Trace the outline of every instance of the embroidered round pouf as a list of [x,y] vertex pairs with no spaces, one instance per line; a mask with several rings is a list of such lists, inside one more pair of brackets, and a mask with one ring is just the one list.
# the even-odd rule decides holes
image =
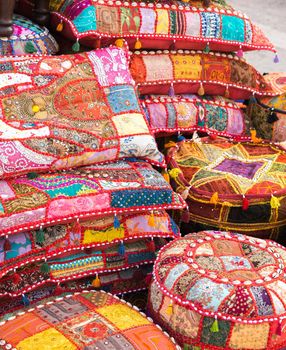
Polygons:
[[185,350],[215,349],[266,350],[282,349],[286,344],[286,281],[285,277],[286,249],[276,242],[258,239],[239,234],[217,231],[201,231],[203,232],[189,234],[168,244],[162,248],[157,258],[154,269],[154,278],[150,287],[148,299],[148,309],[152,318],[170,333]]
[[269,238],[276,239],[286,224],[286,153],[284,149],[273,144],[268,143],[242,142],[235,142],[225,138],[218,137],[214,140],[209,137],[185,140],[174,145],[169,149],[167,159],[174,187],[186,200],[188,205],[187,218],[185,222],[189,220],[204,225],[209,229],[217,228],[221,230],[237,232],[261,238]]
[[101,291],[86,291],[50,299],[45,299],[25,311],[18,311],[0,319],[0,349],[27,350],[78,350],[173,350],[180,349],[173,339],[169,338],[162,330],[136,308],[112,295]]

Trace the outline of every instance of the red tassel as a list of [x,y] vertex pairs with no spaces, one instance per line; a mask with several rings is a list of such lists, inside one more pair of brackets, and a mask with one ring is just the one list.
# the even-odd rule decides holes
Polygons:
[[3,249],[4,247],[4,251],[10,251],[11,249],[11,244],[7,237],[6,236],[6,240],[5,238]]
[[210,134],[209,137],[211,140],[216,140],[217,139],[217,135],[215,134]]
[[73,229],[73,233],[81,234],[81,226],[79,222],[79,219],[77,219],[77,220],[73,226],[72,231]]
[[145,281],[146,285],[150,285],[150,284],[152,280],[152,274],[149,274],[145,277]]
[[15,272],[12,277],[12,281],[14,285],[18,285],[20,282],[22,278],[21,277],[18,273]]
[[243,199],[242,208],[245,212],[249,207],[249,200],[244,196]]
[[62,287],[61,288],[60,284],[57,284],[57,285],[54,291],[54,295],[61,295],[64,291]]
[[150,251],[155,252],[156,248],[155,244],[153,239],[151,239],[147,244],[149,252]]

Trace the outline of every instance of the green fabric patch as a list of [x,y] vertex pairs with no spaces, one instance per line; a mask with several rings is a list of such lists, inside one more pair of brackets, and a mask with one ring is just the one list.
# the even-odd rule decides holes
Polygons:
[[230,323],[227,321],[222,320],[218,320],[218,332],[211,332],[211,328],[214,322],[214,318],[205,317],[203,321],[203,328],[201,336],[201,341],[205,344],[210,344],[215,346],[224,347],[226,346],[226,344],[228,337],[230,329]]

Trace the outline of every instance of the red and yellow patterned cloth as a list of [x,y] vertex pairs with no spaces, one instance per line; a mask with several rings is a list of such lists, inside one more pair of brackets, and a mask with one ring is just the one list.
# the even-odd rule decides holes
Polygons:
[[263,240],[234,233],[215,231],[204,231],[197,233],[191,233],[170,243],[161,249],[154,267],[154,278],[149,291],[149,299],[148,306],[151,316],[173,336],[184,349],[265,350],[282,349],[286,344],[286,283],[284,275],[286,260],[286,249],[273,241]]

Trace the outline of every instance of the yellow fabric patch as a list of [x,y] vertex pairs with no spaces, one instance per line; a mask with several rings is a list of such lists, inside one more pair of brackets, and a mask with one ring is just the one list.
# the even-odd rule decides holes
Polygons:
[[148,127],[146,122],[142,114],[138,113],[130,113],[128,114],[123,114],[115,116],[112,119],[120,136],[127,135],[138,134],[142,134],[149,133]]
[[47,350],[75,350],[78,348],[73,344],[66,338],[54,328],[50,328],[42,332],[36,334],[19,342],[17,345],[17,350],[30,350],[34,349]]
[[185,79],[200,80],[202,75],[201,55],[182,55],[178,54],[176,55],[172,55],[170,56],[173,62],[174,68],[174,79]]
[[108,242],[112,241],[116,239],[120,239],[125,237],[125,231],[122,225],[120,228],[116,229],[118,228],[111,227],[105,230],[96,230],[88,229],[84,231],[84,235],[83,242],[84,244],[93,243],[100,243],[108,241]]
[[169,12],[168,10],[160,9],[156,9],[157,16],[156,33],[157,34],[168,34],[169,32]]
[[253,325],[247,324],[240,324],[236,323],[234,327],[231,335],[230,342],[229,346],[234,349],[267,349],[267,344],[270,327],[269,324],[265,323]]
[[97,309],[96,311],[103,316],[121,330],[130,329],[130,328],[150,324],[150,322],[139,313],[136,311],[125,305],[119,304],[115,304],[107,306]]

